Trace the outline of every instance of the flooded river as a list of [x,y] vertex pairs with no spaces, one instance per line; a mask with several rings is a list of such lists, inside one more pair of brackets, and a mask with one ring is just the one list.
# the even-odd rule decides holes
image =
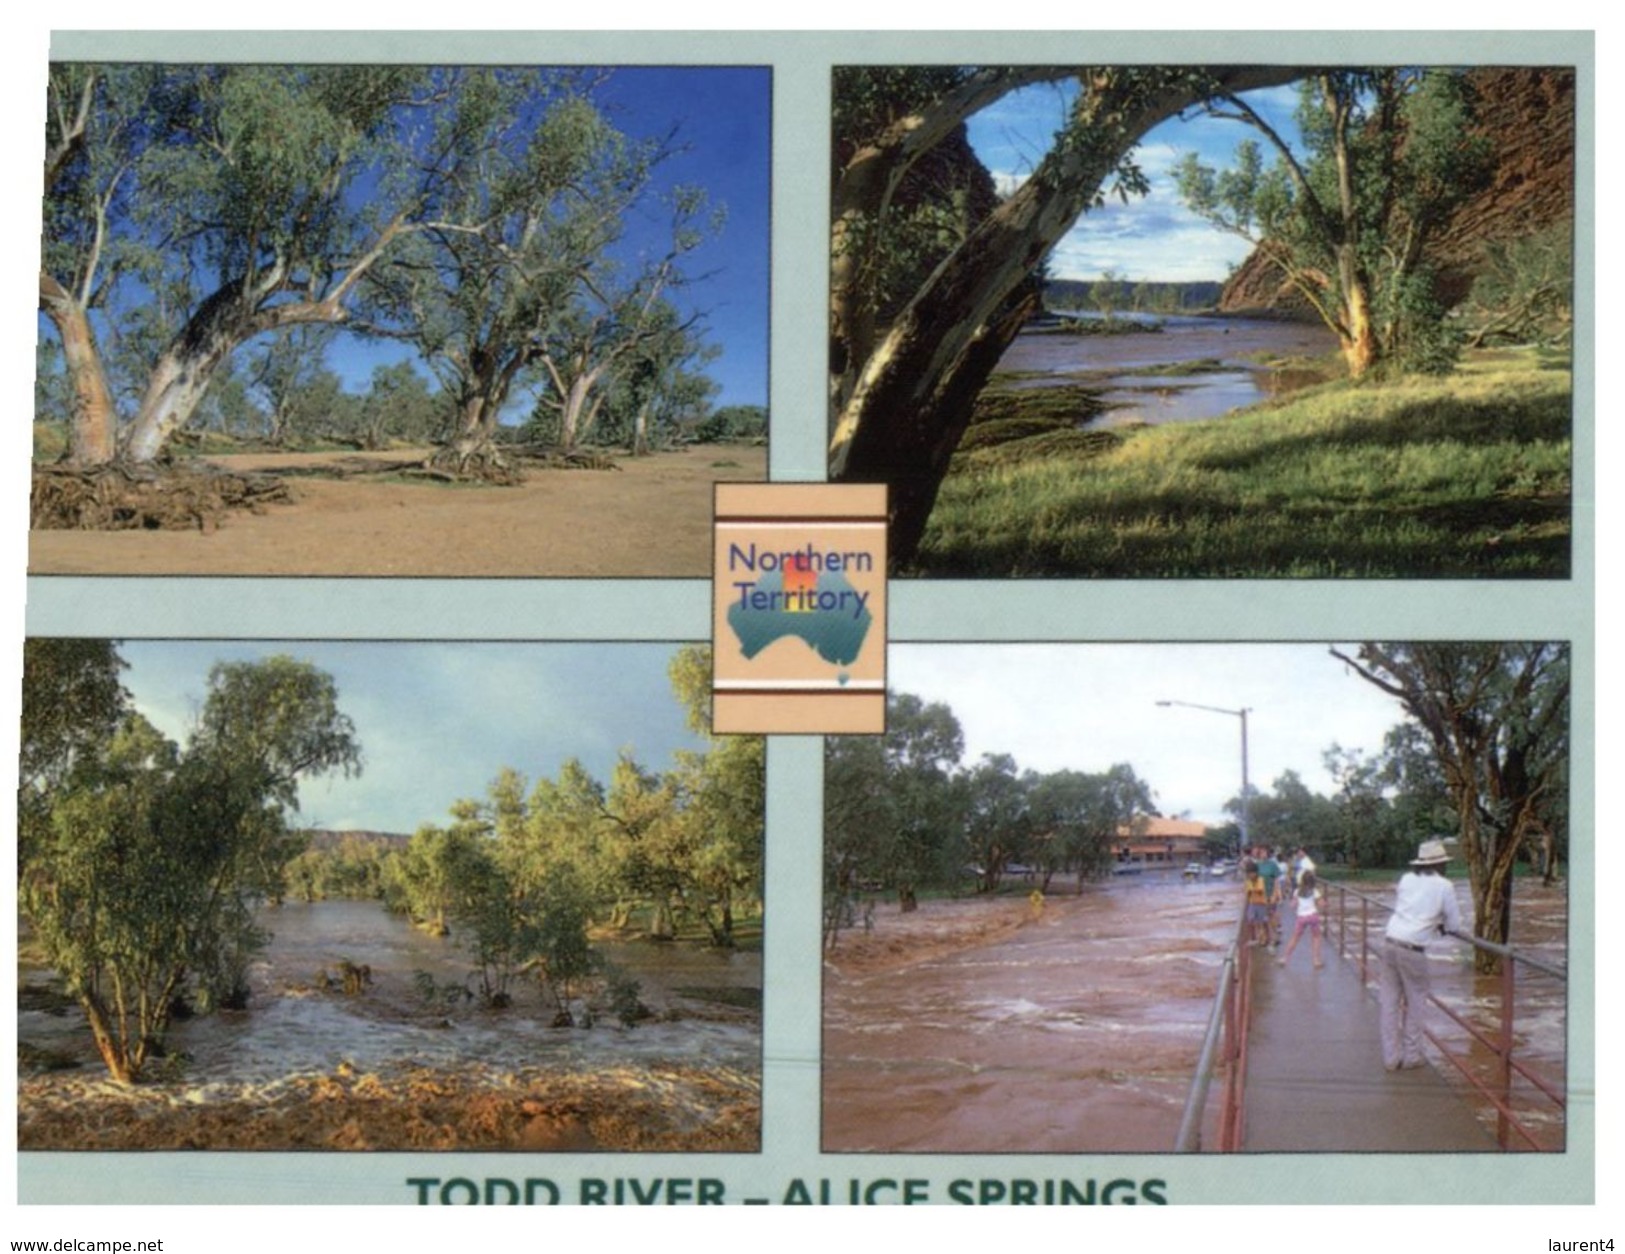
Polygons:
[[[1320,325],[1251,318],[1221,318],[1173,315],[1154,319],[1164,330],[1142,334],[1082,335],[1025,332],[1017,337],[999,363],[999,371],[1022,376],[1008,385],[1015,389],[1075,384],[1083,374],[1102,387],[1102,399],[1113,408],[1090,425],[1104,427],[1134,423],[1154,424],[1212,418],[1236,408],[1248,406],[1316,380],[1316,376],[1260,365],[1258,354],[1280,357],[1317,356],[1337,349],[1336,337]],[[1218,361],[1222,369],[1195,375],[1126,373],[1202,360]]]
[[[363,1097],[409,1101],[425,1083],[460,1101],[482,1092],[506,1092],[521,1106],[564,1077],[578,1081],[570,1099],[579,1105],[581,1088],[634,1090],[657,1101],[663,1084],[671,1088],[668,1104],[688,1105],[685,1117],[704,1119],[698,1088],[721,1086],[729,1102],[759,1102],[761,955],[659,943],[603,942],[594,947],[638,981],[651,1017],[630,1030],[619,1026],[592,987],[596,1022],[590,1027],[553,1027],[556,1008],[534,979],[517,979],[511,1009],[492,1012],[456,990],[477,987],[469,962],[454,944],[425,935],[370,901],[284,905],[261,916],[274,938],[250,970],[250,1007],[174,1023],[166,1045],[179,1066],[132,1091],[112,1084],[95,1055],[82,1013],[26,998],[17,1018],[22,1046],[81,1061],[80,1068],[24,1077],[19,1106],[25,1130],[31,1113],[51,1114],[79,1102],[135,1103],[157,1118],[153,1108],[230,1111]],[[373,983],[353,997],[323,981],[344,961],[370,967]],[[40,985],[48,973],[24,970],[22,984]],[[582,1022],[588,999],[577,999],[572,1008]],[[421,991],[430,978],[438,991],[431,1001]],[[265,1147],[293,1134],[279,1127]]]
[[[1164,875],[1147,875],[1075,896],[1063,891],[1049,897],[1037,919],[1024,898],[926,903],[911,917],[880,911],[873,935],[852,937],[826,968],[823,1137],[825,1150],[1048,1152],[1166,1150],[1173,1143],[1223,955],[1237,927],[1237,889],[1231,882],[1186,882]],[[976,915],[982,938],[962,929]]]
[[[1240,889],[1232,880],[1185,882],[1169,875],[1149,874],[1048,898],[1038,916],[1022,897],[926,903],[911,917],[878,909],[873,932],[846,936],[825,969],[823,1147],[828,1151],[1013,1152],[1164,1152],[1172,1148],[1208,1018],[1222,956],[1236,933]],[[1519,1055],[1561,1083],[1567,1021],[1562,981],[1527,979],[1519,990]],[[1516,943],[1533,945],[1560,964],[1565,962],[1566,904],[1561,890],[1543,890],[1524,881]],[[1474,975],[1464,946],[1441,947],[1435,990],[1447,1003],[1483,1013],[1493,982]]]

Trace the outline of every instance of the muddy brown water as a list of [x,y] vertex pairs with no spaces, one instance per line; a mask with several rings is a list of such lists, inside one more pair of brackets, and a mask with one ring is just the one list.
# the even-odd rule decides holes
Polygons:
[[[911,917],[878,908],[873,932],[846,936],[826,965],[822,1142],[826,1151],[1011,1152],[1165,1152],[1173,1146],[1210,1011],[1220,964],[1236,929],[1240,889],[1232,880],[1185,882],[1172,874],[1148,874],[1073,895],[1052,893],[1037,918],[1025,899],[926,903]],[[1519,1057],[1562,1083],[1567,1003],[1561,981],[1528,978],[1520,985],[1517,1027]],[[1521,884],[1516,941],[1561,964],[1566,960],[1566,901],[1562,891]],[[1435,990],[1447,1002],[1483,1016],[1496,996],[1493,979],[1474,975],[1464,945],[1439,951]],[[1438,1018],[1442,1036],[1467,1035]]]
[[[1132,883],[1088,888],[1081,897],[1053,892],[1038,918],[1024,899],[925,903],[914,917],[878,911],[874,935],[852,939],[853,951],[884,944],[887,929],[909,932],[926,957],[866,970],[859,953],[837,954],[825,972],[823,1145],[829,1151],[1057,1152],[1167,1149],[1173,1142],[1224,952],[1236,929],[1237,889],[1230,881],[1186,883],[1176,876],[1146,875]],[[1014,927],[990,942],[942,949],[971,913]]]
[[[1559,1093],[1567,1092],[1568,982],[1521,963],[1514,965],[1513,1051],[1515,1060]],[[1469,945],[1441,941],[1429,946],[1433,995],[1493,1040],[1501,1026],[1502,976],[1478,974]],[[1511,942],[1516,950],[1562,971],[1567,969],[1569,940],[1567,890],[1562,882],[1547,887],[1530,878],[1516,881]],[[1514,1076],[1510,1107],[1533,1135],[1540,1150],[1560,1150],[1566,1145],[1566,1120],[1562,1111],[1525,1078]],[[1450,1016],[1432,1007],[1426,1025],[1452,1054],[1457,1055],[1480,1081],[1494,1088],[1499,1084],[1499,1061],[1489,1048]],[[1431,1053],[1442,1074],[1478,1112],[1480,1121],[1493,1130],[1496,1116],[1493,1105],[1476,1096],[1455,1068]],[[1472,918],[1472,898],[1466,882],[1456,881],[1456,894],[1464,921]],[[1379,943],[1386,917],[1370,910],[1365,924],[1373,945]],[[1346,950],[1351,956],[1357,951],[1358,923],[1351,924]],[[1393,897],[1392,888],[1360,886],[1385,902]],[[1336,951],[1337,930],[1330,931],[1328,953]],[[1369,984],[1375,988],[1375,966],[1368,973]],[[1516,1148],[1530,1148],[1521,1140],[1515,1140]]]
[[[1027,376],[1011,383],[1014,388],[1039,388],[1077,382],[1077,374],[1096,375],[1104,402],[1113,407],[1090,424],[1097,428],[1135,423],[1157,424],[1213,418],[1318,381],[1318,376],[1298,371],[1266,368],[1253,359],[1258,353],[1283,357],[1316,356],[1335,351],[1338,342],[1328,330],[1316,325],[1253,318],[1216,318],[1175,315],[1157,319],[1165,329],[1154,333],[1116,335],[1020,334],[1000,361],[998,370]],[[1205,360],[1218,360],[1224,369],[1197,375],[1115,375],[1111,372]]]
[[[427,972],[441,990],[478,987],[469,961],[452,942],[427,936],[372,902],[331,901],[265,910],[260,921],[274,936],[250,970],[250,1007],[175,1023],[168,1048],[187,1057],[180,1081],[195,1102],[270,1090],[295,1077],[418,1067],[501,1076],[524,1066],[566,1071],[659,1064],[698,1066],[759,1077],[761,955],[666,943],[606,942],[594,947],[641,982],[643,1000],[657,1017],[626,1031],[602,1007],[593,1028],[553,1028],[554,1006],[533,979],[516,979],[512,1009],[489,1012],[472,999],[424,1001],[414,973]],[[82,1014],[27,1007],[18,1014],[19,1041],[83,1059],[81,1070],[61,1073],[60,1084],[101,1086],[107,1079],[95,1057]],[[358,997],[320,986],[320,972],[335,973],[341,960],[370,966],[374,982]],[[24,970],[24,984],[45,978],[46,973]]]

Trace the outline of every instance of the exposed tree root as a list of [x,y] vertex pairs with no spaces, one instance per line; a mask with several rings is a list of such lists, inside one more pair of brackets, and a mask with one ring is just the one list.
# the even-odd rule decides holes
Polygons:
[[564,449],[554,445],[525,444],[507,446],[508,455],[522,459],[526,465],[546,469],[621,470],[620,464],[614,455],[597,448]]
[[76,530],[216,530],[225,515],[234,510],[260,511],[266,504],[290,502],[288,487],[274,476],[234,474],[205,464],[171,464],[139,467],[114,463],[98,467],[35,466],[31,492],[30,526],[37,529]]
[[487,441],[458,440],[435,450],[422,466],[405,472],[448,482],[477,482],[511,487],[524,481],[523,470],[513,463],[504,450]]
[[568,469],[619,470],[620,466],[614,457],[598,449],[562,449],[554,445],[478,443],[458,442],[439,448],[423,463],[399,473],[447,482],[472,482],[510,486],[524,482],[527,469]]

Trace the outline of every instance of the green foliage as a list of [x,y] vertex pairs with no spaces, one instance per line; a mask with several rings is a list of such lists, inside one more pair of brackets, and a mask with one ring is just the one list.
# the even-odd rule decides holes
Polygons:
[[[881,325],[891,320],[928,275],[963,242],[973,228],[998,202],[992,178],[967,149],[930,155],[906,171],[885,205],[852,214],[841,224],[834,243],[837,261],[854,262],[843,298],[854,314]],[[874,143],[896,124],[939,101],[976,73],[971,67],[920,66],[864,67],[837,67],[833,73],[832,119],[834,175],[838,181],[843,166],[859,151]]]
[[[451,935],[478,965],[481,994],[490,1005],[507,1005],[516,972],[533,966],[564,1022],[573,1016],[570,1000],[597,965],[587,935],[593,921],[624,929],[641,906],[652,915],[651,932],[670,938],[677,924],[703,929],[715,946],[733,947],[740,917],[761,911],[765,797],[765,740],[760,737],[727,737],[714,740],[704,752],[680,754],[670,770],[652,773],[624,752],[606,785],[573,759],[532,786],[515,770],[504,768],[481,799],[456,802],[450,827],[424,826],[400,854],[386,858],[381,876],[384,891],[433,932]],[[672,686],[696,730],[709,727],[710,652],[692,646],[673,655]],[[618,1014],[637,1001],[637,986],[619,992],[612,977],[608,988]]]
[[342,835],[335,844],[325,848],[307,847],[288,862],[285,872],[290,894],[308,902],[332,899],[368,900],[388,900],[388,871],[390,843],[386,838],[352,833]]
[[1034,575],[1119,578],[1246,577],[1562,577],[1570,568],[1571,380],[1526,356],[1494,360],[1469,361],[1447,380],[1423,378],[1325,386],[1299,393],[1288,401],[1215,420],[1098,434],[1106,444],[1070,450],[1043,445],[1042,435],[957,458],[936,504],[914,572],[941,575]]
[[1386,342],[1386,364],[1397,371],[1439,376],[1450,374],[1458,365],[1463,345],[1461,327],[1447,319],[1447,311],[1437,295],[1433,273],[1426,266],[1419,266],[1407,274],[1394,276],[1387,295],[1387,307],[1390,318]]
[[976,874],[978,892],[996,891],[1008,865],[1027,856],[1028,842],[1033,830],[1027,783],[1018,773],[1016,763],[1011,755],[989,753],[962,775],[965,808],[960,847]]
[[532,941],[535,955],[541,960],[541,979],[555,1001],[561,1017],[571,1019],[570,1003],[573,987],[593,972],[594,960],[588,938],[592,901],[581,879],[570,866],[561,864],[550,868],[544,873],[538,892],[540,911],[533,923]]
[[980,892],[996,892],[1010,865],[1025,862],[1041,873],[1045,890],[1056,873],[1073,873],[1080,883],[1103,874],[1111,862],[1111,846],[1121,830],[1152,809],[1152,790],[1126,763],[1099,773],[1065,770],[1044,774],[1020,772],[1010,756],[990,753],[968,768],[960,765],[964,737],[951,708],[907,694],[889,694],[885,737],[829,737],[825,749],[824,941],[833,948],[841,930],[856,923],[860,896],[875,891],[894,891],[903,910],[912,910],[922,889],[958,891],[971,873]]
[[768,412],[765,407],[750,405],[733,405],[718,408],[692,428],[692,438],[699,443],[744,442],[758,442],[766,439],[768,431]]
[[450,933],[449,920],[457,903],[463,869],[474,861],[476,834],[465,825],[444,829],[431,824],[423,824],[393,863],[390,875],[398,885],[407,913],[433,935],[444,936]]
[[282,654],[255,662],[217,663],[209,673],[206,699],[192,740],[191,751],[257,767],[269,795],[287,810],[297,810],[297,782],[303,776],[337,771],[348,777],[361,773],[362,759],[352,721],[339,709],[337,687],[332,677],[310,663]]
[[45,800],[67,784],[75,769],[90,764],[127,715],[129,701],[119,676],[125,665],[110,639],[31,637],[24,640],[23,679],[21,702],[20,785],[25,794]]
[[[542,948],[542,933],[537,921],[538,905],[508,873],[493,842],[476,836],[463,846],[451,872],[452,915],[456,923],[455,937],[476,962],[480,975],[480,994],[486,1006],[504,1009],[510,1002],[509,986],[516,971]],[[542,912],[548,908],[545,900],[540,903]]]
[[625,970],[605,962],[606,989],[611,1011],[623,1028],[633,1028],[639,1022],[649,1017],[650,1012],[641,999],[642,985]]
[[[1262,793],[1255,789],[1249,799],[1247,811],[1249,843],[1274,848],[1293,849],[1301,845],[1326,854],[1337,848],[1341,833],[1337,828],[1338,819],[1331,801],[1310,791],[1295,771],[1288,770],[1274,781],[1271,793]],[[1230,814],[1240,814],[1239,797],[1226,805]],[[1232,840],[1226,852],[1232,852],[1237,845]]]
[[1475,104],[1467,79],[1456,70],[1370,69],[1318,73],[1301,81],[1298,116],[1303,147],[1296,151],[1242,99],[1228,96],[1208,105],[1208,112],[1253,126],[1274,150],[1275,161],[1266,166],[1261,145],[1250,139],[1239,144],[1229,168],[1217,171],[1189,152],[1175,169],[1176,186],[1188,207],[1220,229],[1250,239],[1340,338],[1354,375],[1383,360],[1402,369],[1441,374],[1453,366],[1457,348],[1426,267],[1426,246],[1454,210],[1486,183],[1491,167],[1491,144],[1474,130]]
[[116,678],[120,663],[110,643],[35,644],[25,659],[36,671],[25,678],[24,787],[27,840],[20,843],[20,902],[48,961],[84,1008],[101,1055],[116,1079],[131,1082],[158,1055],[176,1002],[190,998],[203,1010],[246,1003],[248,962],[267,937],[253,922],[258,904],[281,893],[283,866],[301,843],[287,832],[285,813],[295,808],[297,778],[334,769],[358,769],[359,753],[327,676],[289,658],[215,666],[197,728],[184,753],[137,714],[127,712]]
[[[609,254],[634,207],[650,208],[650,174],[670,147],[626,137],[590,99],[595,75],[578,70],[330,65],[56,65],[49,74],[42,279],[52,286],[57,337],[76,319],[91,324],[87,350],[130,424],[130,454],[151,457],[179,421],[280,443],[328,438],[371,448],[476,430],[489,437],[513,388],[538,383],[544,356],[558,377],[582,378],[572,353],[590,352],[596,402],[630,431],[698,418],[714,390],[701,368],[711,353],[669,305],[656,311],[655,298],[681,281],[674,262],[722,222],[692,187],[671,194],[672,252],[641,267]],[[441,385],[432,391],[405,363],[380,368],[366,397],[348,395],[322,362],[336,325],[413,342]],[[41,408],[61,408],[63,371],[41,370]],[[251,354],[250,369],[233,377],[232,361]]]
[[825,942],[832,944],[857,893],[870,887],[895,892],[902,907],[910,910],[919,889],[930,884],[955,881],[960,873],[960,850],[950,848],[949,835],[960,826],[963,799],[951,782],[963,751],[963,733],[950,708],[940,703],[926,703],[912,694],[889,693],[885,737],[829,737],[825,743]]
[[[1501,944],[1509,938],[1513,870],[1529,845],[1555,826],[1566,828],[1568,766],[1570,751],[1569,701],[1571,684],[1568,645],[1560,642],[1469,642],[1393,643],[1367,642],[1352,654],[1333,653],[1360,676],[1400,702],[1421,733],[1395,745],[1395,751],[1416,758],[1418,745],[1427,744],[1438,769],[1431,779],[1442,783],[1454,810],[1455,832],[1470,873],[1475,905],[1474,935]],[[1494,969],[1493,956],[1479,951],[1479,970]]]
[[1068,870],[1076,875],[1079,892],[1085,880],[1099,878],[1110,873],[1113,845],[1123,831],[1131,830],[1137,818],[1154,811],[1154,798],[1150,788],[1127,763],[1117,763],[1101,774],[1067,770],[1028,777],[1029,815],[1034,834],[1030,856],[1044,874],[1045,889],[1052,874]]
[[1567,348],[1572,342],[1573,312],[1573,230],[1566,224],[1489,246],[1461,316],[1473,345],[1531,343],[1550,348]]

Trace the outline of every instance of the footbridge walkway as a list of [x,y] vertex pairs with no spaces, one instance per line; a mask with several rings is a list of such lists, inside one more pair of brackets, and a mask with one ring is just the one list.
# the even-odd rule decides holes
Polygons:
[[[1532,963],[1543,976],[1563,977],[1562,970],[1506,948],[1490,946],[1502,956],[1501,1004],[1490,1008],[1487,1023],[1469,1023],[1436,999],[1426,1010],[1431,1022],[1450,1015],[1474,1041],[1472,1058],[1445,1048],[1437,1034],[1430,1033],[1429,1065],[1390,1073],[1383,1067],[1375,984],[1386,904],[1351,888],[1332,885],[1323,968],[1314,968],[1307,943],[1300,943],[1288,966],[1277,965],[1274,950],[1248,947],[1241,929],[1221,971],[1212,1020],[1176,1149],[1257,1152],[1493,1152],[1538,1148],[1507,1099],[1514,1083],[1561,1110],[1565,1095],[1520,1063],[1514,1052],[1513,991],[1517,969]],[[1462,935],[1462,943],[1485,945]]]

